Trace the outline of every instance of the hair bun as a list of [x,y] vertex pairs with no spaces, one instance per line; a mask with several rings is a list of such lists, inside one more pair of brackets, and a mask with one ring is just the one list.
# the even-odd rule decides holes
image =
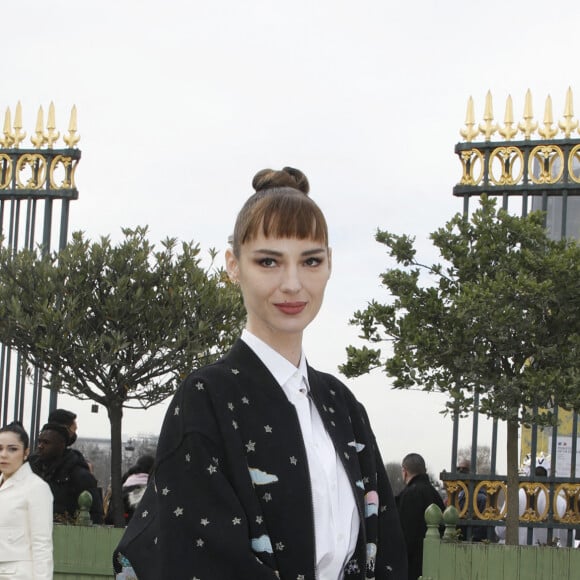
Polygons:
[[288,187],[298,190],[305,194],[309,193],[309,183],[306,177],[300,170],[290,167],[285,167],[281,170],[263,169],[256,174],[253,179],[252,185],[256,192],[263,191],[268,189]]

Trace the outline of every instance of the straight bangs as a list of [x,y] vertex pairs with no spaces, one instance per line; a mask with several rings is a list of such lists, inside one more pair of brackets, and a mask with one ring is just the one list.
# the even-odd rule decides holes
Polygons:
[[248,223],[245,231],[240,240],[242,244],[255,238],[261,230],[265,238],[285,238],[308,239],[321,243],[328,248],[328,231],[326,221],[319,207],[306,194],[290,189],[289,193],[279,191],[271,195],[266,195],[256,203],[252,209],[252,216]]

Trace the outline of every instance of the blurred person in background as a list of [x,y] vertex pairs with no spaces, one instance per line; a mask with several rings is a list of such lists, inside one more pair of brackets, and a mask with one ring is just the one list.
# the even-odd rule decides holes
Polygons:
[[54,497],[54,521],[70,522],[75,520],[78,509],[78,498],[82,491],[88,491],[92,497],[92,503],[90,511],[91,519],[94,524],[102,524],[104,519],[102,496],[96,480],[81,454],[68,448],[69,436],[69,430],[64,426],[58,423],[48,423],[43,426],[38,438],[34,462],[31,466],[35,473],[48,483]]

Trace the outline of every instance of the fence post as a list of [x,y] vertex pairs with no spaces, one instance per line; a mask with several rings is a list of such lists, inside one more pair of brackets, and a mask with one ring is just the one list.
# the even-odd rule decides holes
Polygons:
[[427,530],[423,546],[423,567],[422,565],[423,574],[419,580],[437,580],[440,555],[440,533],[439,529],[443,520],[443,516],[440,508],[436,504],[432,504],[425,509],[424,515],[427,527]]
[[443,537],[443,541],[457,541],[457,526],[459,519],[459,512],[453,505],[447,507],[443,513],[442,518],[445,525],[445,531]]
[[82,526],[91,526],[92,524],[90,513],[90,508],[91,508],[93,499],[91,493],[86,490],[80,493],[78,500],[79,512],[77,518],[76,524]]

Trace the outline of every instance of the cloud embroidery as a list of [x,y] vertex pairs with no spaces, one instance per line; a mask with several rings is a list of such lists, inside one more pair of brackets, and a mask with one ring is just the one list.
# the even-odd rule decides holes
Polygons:
[[266,552],[272,554],[273,550],[271,542],[269,536],[264,534],[258,538],[252,538],[251,543],[252,549],[256,552]]
[[378,495],[376,491],[369,491],[365,496],[365,517],[369,517],[374,515],[378,515],[379,499]]
[[252,481],[254,485],[265,485],[280,481],[276,475],[265,472],[257,468],[251,468],[250,466],[249,470]]
[[359,453],[365,448],[365,445],[357,442],[354,440],[350,442],[349,441],[348,446],[354,447],[358,454]]

